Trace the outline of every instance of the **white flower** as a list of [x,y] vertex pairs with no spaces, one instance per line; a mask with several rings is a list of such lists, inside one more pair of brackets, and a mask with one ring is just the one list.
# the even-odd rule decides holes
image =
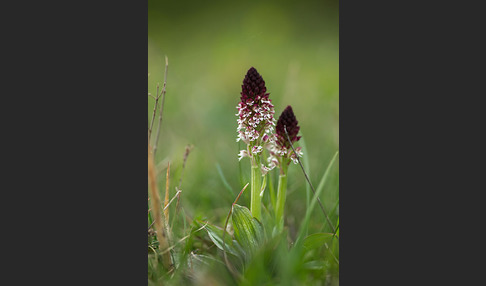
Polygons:
[[297,147],[296,149],[295,147],[295,154],[292,150],[290,157],[294,164],[297,164],[298,162],[297,157],[301,157],[303,156],[303,152],[301,151],[301,147]]
[[275,167],[270,167],[270,166],[268,167],[263,164],[261,164],[261,171],[263,176],[267,174],[268,172],[274,168]]
[[240,160],[244,157],[249,157],[247,150],[241,150],[238,156],[240,157],[238,159]]
[[252,154],[257,154],[261,152],[262,152],[263,148],[262,146],[254,146],[252,149]]

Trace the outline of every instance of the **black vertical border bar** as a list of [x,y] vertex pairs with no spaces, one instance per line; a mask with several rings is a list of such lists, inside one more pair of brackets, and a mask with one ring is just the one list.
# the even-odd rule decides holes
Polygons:
[[483,280],[480,261],[484,242],[483,228],[484,222],[484,200],[477,197],[484,192],[484,103],[484,82],[483,78],[484,46],[481,9],[473,4],[444,3],[440,5],[430,1],[403,3],[384,1],[360,1],[340,0],[340,263],[340,283],[345,286],[365,283],[375,285],[471,285]]
[[145,252],[147,165],[147,5],[147,1],[62,1],[7,3],[2,7],[5,32],[2,36],[4,62],[2,112],[4,123],[16,132],[2,128],[2,141],[12,144],[3,148],[4,154],[14,157],[11,162],[2,159],[4,170],[2,180],[13,182],[8,186],[2,186],[2,203],[6,211],[3,216],[4,237],[12,240],[3,244],[5,251],[2,256],[8,268],[3,271],[5,284],[36,285],[142,285],[147,283],[147,261]]
[[406,263],[415,263],[409,241],[406,234],[420,218],[409,208],[415,204],[415,198],[407,196],[413,188],[413,176],[409,175],[414,166],[412,146],[413,135],[408,134],[417,121],[410,120],[410,113],[415,107],[409,99],[412,95],[405,79],[411,78],[407,71],[411,63],[407,30],[412,26],[405,16],[407,8],[400,10],[398,5],[378,1],[366,2],[341,0],[340,5],[340,226],[340,282],[343,286],[360,284],[364,281],[374,285],[400,285],[405,282],[413,284],[413,278],[406,270]]
[[[63,281],[62,285],[144,285],[147,281],[147,260],[144,246],[146,242],[147,180],[147,60],[148,10],[146,1],[90,1],[79,3],[62,12],[62,21],[55,21],[55,34],[51,52],[53,60],[52,65],[62,67],[55,70],[56,86],[54,90],[60,94],[58,108],[51,107],[47,113],[54,114],[56,124],[55,137],[44,136],[44,140],[52,141],[55,151],[49,159],[54,161],[56,172],[51,173],[59,187],[58,201],[49,203],[55,205],[55,214],[53,218],[56,233],[61,232],[44,244],[45,250],[43,257],[53,256],[55,264],[41,273],[52,275],[49,281]],[[42,233],[51,233],[44,224]]]

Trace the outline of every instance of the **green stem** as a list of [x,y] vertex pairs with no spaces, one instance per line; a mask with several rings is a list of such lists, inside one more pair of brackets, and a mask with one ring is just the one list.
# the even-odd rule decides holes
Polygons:
[[277,193],[276,212],[276,221],[278,230],[280,231],[283,229],[284,217],[284,211],[286,198],[287,184],[287,165],[285,161],[283,159],[281,171],[279,177]]
[[261,180],[262,176],[261,171],[259,166],[257,165],[252,164],[251,171],[251,203],[250,208],[252,215],[260,221],[261,221],[261,199],[260,195],[261,189]]

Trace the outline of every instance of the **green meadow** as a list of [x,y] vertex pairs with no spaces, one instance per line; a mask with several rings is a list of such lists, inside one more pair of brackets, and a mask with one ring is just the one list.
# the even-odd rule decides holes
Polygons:
[[[174,198],[167,207],[168,221],[163,216],[169,249],[162,247],[155,228],[152,190],[149,182],[148,225],[148,285],[339,285],[339,32],[338,1],[303,2],[293,1],[241,1],[233,3],[226,1],[148,1],[148,57],[147,116],[148,126],[154,120],[150,144],[157,145],[153,170],[160,199],[157,203],[163,211],[167,185],[169,200]],[[262,200],[262,217],[256,224],[246,208],[250,209],[250,186],[246,188],[232,207],[240,192],[251,181],[249,157],[238,160],[238,152],[246,148],[246,144],[237,140],[237,110],[244,77],[251,67],[256,68],[264,80],[277,120],[284,109],[290,104],[299,124],[301,138],[293,147],[301,147],[304,154],[300,161],[311,184],[307,180],[300,165],[291,163],[288,168],[284,224],[282,232],[275,229],[275,199],[279,176],[277,168],[267,173]],[[172,267],[164,267],[164,259],[170,259]],[[166,88],[163,96],[162,91],[166,76]],[[157,95],[160,105],[154,108]],[[167,72],[165,76],[166,56],[168,61]]]

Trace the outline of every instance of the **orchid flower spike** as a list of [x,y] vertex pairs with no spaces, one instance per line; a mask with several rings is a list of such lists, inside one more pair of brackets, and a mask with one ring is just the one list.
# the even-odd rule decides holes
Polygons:
[[248,145],[251,145],[251,149],[240,151],[239,159],[247,156],[251,157],[260,153],[268,142],[274,129],[275,123],[274,115],[275,111],[266,89],[265,82],[262,77],[253,66],[248,71],[243,81],[240,101],[237,106],[238,112],[238,117],[237,121],[238,125],[237,130],[238,135],[237,142],[241,140]]
[[[300,140],[301,136],[297,136],[300,129],[298,122],[294,114],[291,106],[289,105],[282,113],[279,118],[277,122],[276,129],[276,133],[274,139],[274,144],[271,144],[268,148],[270,152],[270,155],[268,159],[269,166],[272,168],[276,166],[279,166],[283,163],[282,158],[289,158],[296,164],[298,163],[297,156],[301,158],[303,154],[300,147],[295,147],[295,154],[291,147],[284,129],[285,127],[291,140],[292,145],[296,142]],[[287,164],[291,162],[289,161]]]

